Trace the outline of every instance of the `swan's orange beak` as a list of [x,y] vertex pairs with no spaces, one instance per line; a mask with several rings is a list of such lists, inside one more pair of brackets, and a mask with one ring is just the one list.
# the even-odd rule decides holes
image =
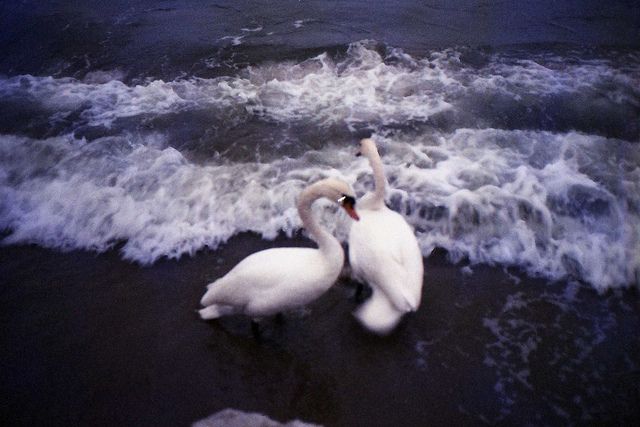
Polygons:
[[343,195],[338,201],[349,216],[353,219],[357,221],[359,220],[359,216],[355,210],[355,203],[356,203],[354,198],[350,196]]

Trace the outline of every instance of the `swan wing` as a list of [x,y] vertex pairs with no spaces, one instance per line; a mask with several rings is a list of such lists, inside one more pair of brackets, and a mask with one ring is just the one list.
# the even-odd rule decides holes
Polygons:
[[403,312],[416,310],[420,304],[422,287],[423,272],[422,257],[416,240],[411,228],[399,214],[388,209],[384,211],[360,211],[360,221],[352,225],[349,240],[349,255],[353,270],[356,277],[367,282],[385,294],[397,309]]
[[268,315],[307,303],[318,297],[335,282],[340,270],[329,265],[316,248],[274,248],[255,253],[244,259],[223,277],[208,285],[208,289],[200,302],[204,306],[215,304],[232,306],[247,314],[260,315]]
[[385,257],[385,266],[376,272],[374,282],[376,286],[393,304],[397,309],[403,312],[415,311],[420,303],[412,293],[408,283],[408,275],[404,266],[398,256],[394,253],[399,251],[389,251],[389,256]]
[[423,256],[413,230],[400,215],[394,212],[402,221],[402,225],[397,228],[397,235],[400,242],[397,249],[399,253],[397,259],[404,272],[404,283],[406,288],[412,296],[415,309],[419,306],[421,301],[424,273]]

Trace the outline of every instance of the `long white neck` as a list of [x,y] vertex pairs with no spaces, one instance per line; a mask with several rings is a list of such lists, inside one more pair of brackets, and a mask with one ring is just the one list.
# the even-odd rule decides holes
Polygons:
[[297,204],[298,211],[304,227],[318,245],[320,250],[327,253],[335,252],[339,247],[342,252],[342,247],[336,238],[324,228],[318,224],[312,213],[311,208],[313,202],[323,196],[318,186],[312,185],[303,191],[300,195]]
[[374,209],[379,209],[385,206],[384,202],[386,183],[382,161],[376,149],[367,152],[366,156],[368,159],[371,167],[373,171],[375,188],[374,191],[373,196],[370,200],[371,207]]

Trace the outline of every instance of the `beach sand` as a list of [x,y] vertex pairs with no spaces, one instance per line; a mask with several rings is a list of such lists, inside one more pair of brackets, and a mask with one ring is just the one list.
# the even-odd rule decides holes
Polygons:
[[640,299],[636,290],[615,291],[602,296],[584,284],[550,283],[501,268],[449,263],[443,250],[434,252],[425,261],[424,299],[419,311],[406,317],[392,336],[381,338],[366,333],[350,315],[355,307],[353,284],[343,278],[326,294],[304,310],[287,314],[282,325],[271,319],[262,323],[263,335],[260,341],[251,336],[248,319],[238,316],[211,322],[201,321],[195,312],[206,286],[252,252],[273,246],[309,246],[312,242],[301,236],[267,241],[247,232],[236,236],[216,250],[206,250],[179,260],[162,260],[149,267],[122,260],[117,250],[101,254],[78,251],[64,253],[34,246],[0,247],[0,365],[1,425],[185,426],[227,407],[261,413],[280,421],[296,419],[327,425],[463,425],[483,423],[551,425],[579,422],[628,424],[640,419]]

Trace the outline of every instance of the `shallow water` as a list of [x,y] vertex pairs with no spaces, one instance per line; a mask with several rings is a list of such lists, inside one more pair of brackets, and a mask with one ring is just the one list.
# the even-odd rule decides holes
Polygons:
[[580,283],[552,284],[524,277],[519,271],[483,266],[451,265],[441,250],[427,258],[423,302],[418,312],[406,317],[392,336],[381,338],[367,334],[350,314],[355,308],[353,283],[342,281],[304,310],[287,314],[282,323],[269,319],[262,323],[262,340],[255,341],[247,318],[233,317],[209,323],[200,320],[195,311],[206,283],[225,273],[247,254],[271,246],[309,246],[309,240],[280,238],[267,242],[254,235],[241,233],[215,251],[207,251],[179,260],[162,260],[147,268],[123,261],[114,250],[101,255],[76,251],[66,254],[34,247],[5,247],[0,250],[0,271],[4,282],[0,290],[0,319],[5,326],[0,332],[1,389],[7,400],[0,410],[4,425],[186,425],[228,408],[243,412],[262,413],[277,421],[299,420],[328,426],[375,425],[527,424],[546,425],[632,423],[639,418],[638,387],[640,309],[637,292],[617,290],[603,295]]

